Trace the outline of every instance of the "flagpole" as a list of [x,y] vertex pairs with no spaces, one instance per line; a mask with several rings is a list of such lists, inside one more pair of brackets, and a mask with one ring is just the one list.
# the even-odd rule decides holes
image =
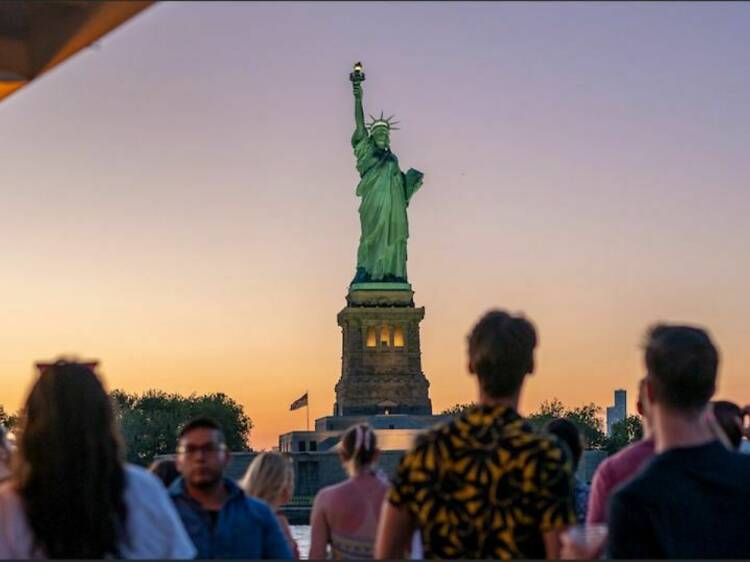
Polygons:
[[309,430],[309,390],[306,390],[307,399],[306,404],[306,426],[308,432]]

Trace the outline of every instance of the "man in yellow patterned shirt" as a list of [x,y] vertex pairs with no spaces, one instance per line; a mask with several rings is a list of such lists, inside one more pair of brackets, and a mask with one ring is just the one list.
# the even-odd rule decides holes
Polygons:
[[572,464],[568,451],[553,437],[536,433],[516,411],[525,376],[534,371],[534,349],[538,338],[533,325],[525,318],[494,310],[482,317],[468,337],[469,371],[478,377],[479,404],[449,422],[438,426],[420,438],[413,449],[402,458],[381,516],[375,551],[376,558],[385,559],[401,558],[406,554],[415,528],[420,531],[425,558],[456,559],[482,559],[557,558],[559,551],[558,533],[575,522],[572,491]]

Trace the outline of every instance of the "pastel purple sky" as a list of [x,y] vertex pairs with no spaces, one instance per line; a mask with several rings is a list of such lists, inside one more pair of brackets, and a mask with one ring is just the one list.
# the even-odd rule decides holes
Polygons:
[[254,420],[253,445],[269,448],[279,433],[304,426],[304,412],[288,412],[288,403],[310,388],[312,418],[330,413],[340,368],[341,340],[335,318],[353,273],[359,231],[354,162],[349,142],[353,124],[349,71],[354,60],[364,61],[365,112],[396,113],[403,124],[391,141],[402,165],[425,172],[424,186],[410,204],[409,274],[417,304],[428,309],[422,328],[423,364],[436,410],[473,398],[474,385],[465,373],[464,335],[489,306],[526,312],[541,332],[537,374],[530,380],[522,405],[527,412],[553,396],[570,405],[611,402],[613,388],[624,387],[633,395],[642,370],[639,345],[646,326],[655,321],[691,322],[709,327],[723,353],[719,395],[748,403],[750,256],[748,251],[750,202],[750,4],[710,3],[196,3],[160,3],[0,104],[1,204],[0,209],[0,403],[11,411],[19,407],[31,378],[33,361],[66,352],[100,359],[108,385],[136,392],[153,387],[180,392],[223,391],[243,403]]

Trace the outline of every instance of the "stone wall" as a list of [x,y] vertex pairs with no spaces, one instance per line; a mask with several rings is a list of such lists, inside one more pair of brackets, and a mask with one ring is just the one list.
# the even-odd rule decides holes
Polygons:
[[[346,477],[346,473],[342,467],[337,453],[333,452],[291,453],[295,468],[295,497],[312,497],[323,487],[343,481]],[[591,450],[584,452],[580,462],[577,474],[578,478],[585,482],[590,482],[597,467],[606,457],[606,451]],[[244,474],[250,463],[257,453],[234,453],[227,472],[228,477],[239,480]],[[404,452],[403,450],[390,450],[381,452],[379,466],[390,478],[395,474],[395,470]]]
[[[358,415],[397,414],[431,415],[432,408],[428,393],[429,383],[422,371],[419,325],[425,314],[425,308],[415,308],[411,299],[412,291],[382,291],[376,292],[356,291],[349,296],[349,305],[339,312],[337,320],[342,330],[342,367],[341,376],[335,387],[336,397],[334,415]],[[386,296],[397,300],[393,302],[382,301]],[[357,296],[357,302],[352,301],[352,295]]]

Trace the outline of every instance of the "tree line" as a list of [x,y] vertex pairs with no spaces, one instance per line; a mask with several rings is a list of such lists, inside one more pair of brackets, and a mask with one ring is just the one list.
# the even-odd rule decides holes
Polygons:
[[[206,416],[215,420],[224,430],[227,447],[232,451],[250,451],[250,433],[253,427],[253,421],[245,412],[242,406],[223,393],[182,395],[156,390],[149,390],[141,394],[127,392],[120,390],[115,390],[110,393],[124,440],[127,461],[144,466],[149,464],[156,456],[175,453],[177,434],[184,423],[195,417]],[[10,415],[0,405],[0,424],[11,430],[17,429],[21,413]]]
[[[640,416],[631,415],[613,425],[611,435],[606,435],[601,417],[602,408],[592,403],[586,405],[570,408],[566,406],[556,397],[551,400],[542,402],[538,410],[526,416],[526,420],[537,430],[541,430],[547,422],[557,418],[567,419],[576,425],[582,435],[585,449],[605,450],[609,454],[613,454],[633,442],[639,440],[643,437],[643,426]],[[455,405],[443,411],[442,414],[459,415],[477,404],[472,402]]]

